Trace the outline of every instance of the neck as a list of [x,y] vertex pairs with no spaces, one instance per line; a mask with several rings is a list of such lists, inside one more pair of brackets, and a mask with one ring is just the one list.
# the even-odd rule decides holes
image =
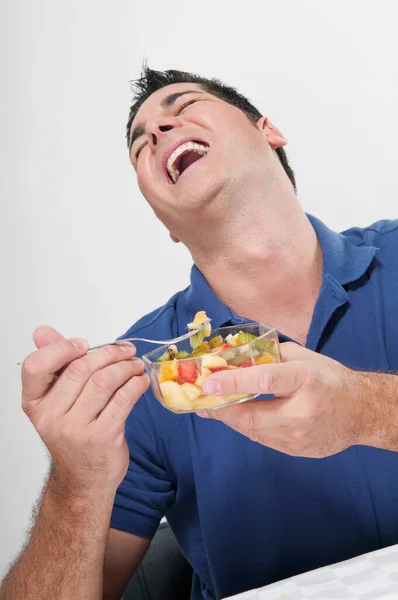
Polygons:
[[298,337],[303,337],[303,332],[310,321],[322,279],[322,252],[315,231],[291,190],[285,190],[285,196],[281,195],[273,202],[255,202],[252,198],[245,201],[245,211],[240,210],[236,216],[231,209],[228,219],[218,220],[217,231],[208,234],[191,251],[195,262],[220,300],[239,314],[248,318],[258,320],[277,327],[288,335],[289,322],[301,319],[300,332],[290,331]]

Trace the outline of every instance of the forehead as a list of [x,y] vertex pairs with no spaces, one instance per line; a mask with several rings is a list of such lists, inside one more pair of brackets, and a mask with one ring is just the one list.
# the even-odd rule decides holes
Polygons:
[[196,83],[176,83],[164,87],[151,94],[143,103],[140,107],[135,117],[132,125],[134,127],[136,123],[147,120],[148,118],[163,114],[166,109],[162,106],[162,102],[169,96],[173,94],[177,94],[188,91],[193,91],[206,93],[200,85]]

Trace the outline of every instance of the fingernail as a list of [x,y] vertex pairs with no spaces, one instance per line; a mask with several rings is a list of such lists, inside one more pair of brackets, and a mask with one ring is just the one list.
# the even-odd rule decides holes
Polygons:
[[218,393],[220,390],[221,386],[219,381],[215,380],[206,380],[203,385],[205,393],[209,395],[213,395]]
[[199,411],[196,413],[199,417],[204,418],[209,418],[209,416],[207,412],[203,411]]
[[134,347],[132,344],[127,342],[127,343],[122,344],[118,344],[118,347],[124,352],[130,353],[133,351]]
[[86,350],[88,347],[88,343],[87,341],[83,339],[78,338],[76,339],[72,339],[71,341],[74,346],[79,350]]

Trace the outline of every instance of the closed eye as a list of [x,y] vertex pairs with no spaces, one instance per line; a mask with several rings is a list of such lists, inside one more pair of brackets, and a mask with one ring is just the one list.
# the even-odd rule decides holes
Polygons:
[[[186,107],[198,101],[198,99],[191,99],[180,106],[176,113],[175,112],[176,116],[180,115]],[[140,154],[142,150],[147,144],[147,142],[144,142],[138,149],[135,154],[135,161],[137,161]]]
[[137,150],[135,154],[135,160],[137,161],[140,154],[142,150],[147,144],[147,142],[146,142],[142,144]]
[[176,116],[180,115],[183,110],[190,105],[198,101],[197,99],[192,99],[186,102],[177,110],[176,115]]

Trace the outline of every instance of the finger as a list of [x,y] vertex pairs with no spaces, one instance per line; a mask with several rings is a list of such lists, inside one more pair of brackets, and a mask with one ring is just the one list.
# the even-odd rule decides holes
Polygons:
[[43,406],[50,405],[53,416],[64,414],[69,411],[79,397],[90,378],[96,372],[115,363],[132,359],[134,357],[136,349],[132,344],[128,343],[105,346],[86,355],[70,363],[54,385],[52,389],[45,399]]
[[46,325],[38,328],[33,332],[33,339],[35,344],[38,349],[42,347],[66,339],[58,331],[51,327]]
[[138,358],[117,363],[95,372],[87,383],[78,399],[69,411],[70,415],[78,418],[80,423],[89,423],[96,418],[104,408],[113,394],[129,380],[133,377],[142,374],[144,370],[144,364],[142,360]]
[[148,389],[150,381],[147,373],[133,377],[123,386],[117,390],[97,419],[97,426],[106,428],[106,432],[110,430],[116,432],[123,430],[126,420],[135,404],[144,392]]
[[290,361],[290,362],[270,364],[232,370],[221,371],[208,377],[203,384],[203,388],[206,394],[211,395],[248,394],[272,394],[276,396],[284,397],[289,396],[298,391],[304,383],[307,375],[307,371],[305,367],[305,363],[301,361]]
[[300,360],[317,359],[322,358],[320,354],[312,351],[296,343],[292,342],[286,342],[280,344],[280,349],[282,362],[285,362],[295,360]]
[[22,365],[21,373],[23,388],[22,394],[24,409],[27,402],[37,402],[46,392],[54,380],[55,374],[64,366],[74,360],[82,356],[87,352],[88,344],[85,340],[78,339],[70,340],[63,339],[42,347],[29,355],[24,361]]
[[221,421],[230,427],[249,437],[253,437],[250,432],[257,430],[264,432],[266,428],[270,433],[274,429],[281,426],[281,411],[287,400],[273,399],[275,400],[265,400],[249,401],[216,410],[208,411],[205,413],[199,411],[198,416]]

